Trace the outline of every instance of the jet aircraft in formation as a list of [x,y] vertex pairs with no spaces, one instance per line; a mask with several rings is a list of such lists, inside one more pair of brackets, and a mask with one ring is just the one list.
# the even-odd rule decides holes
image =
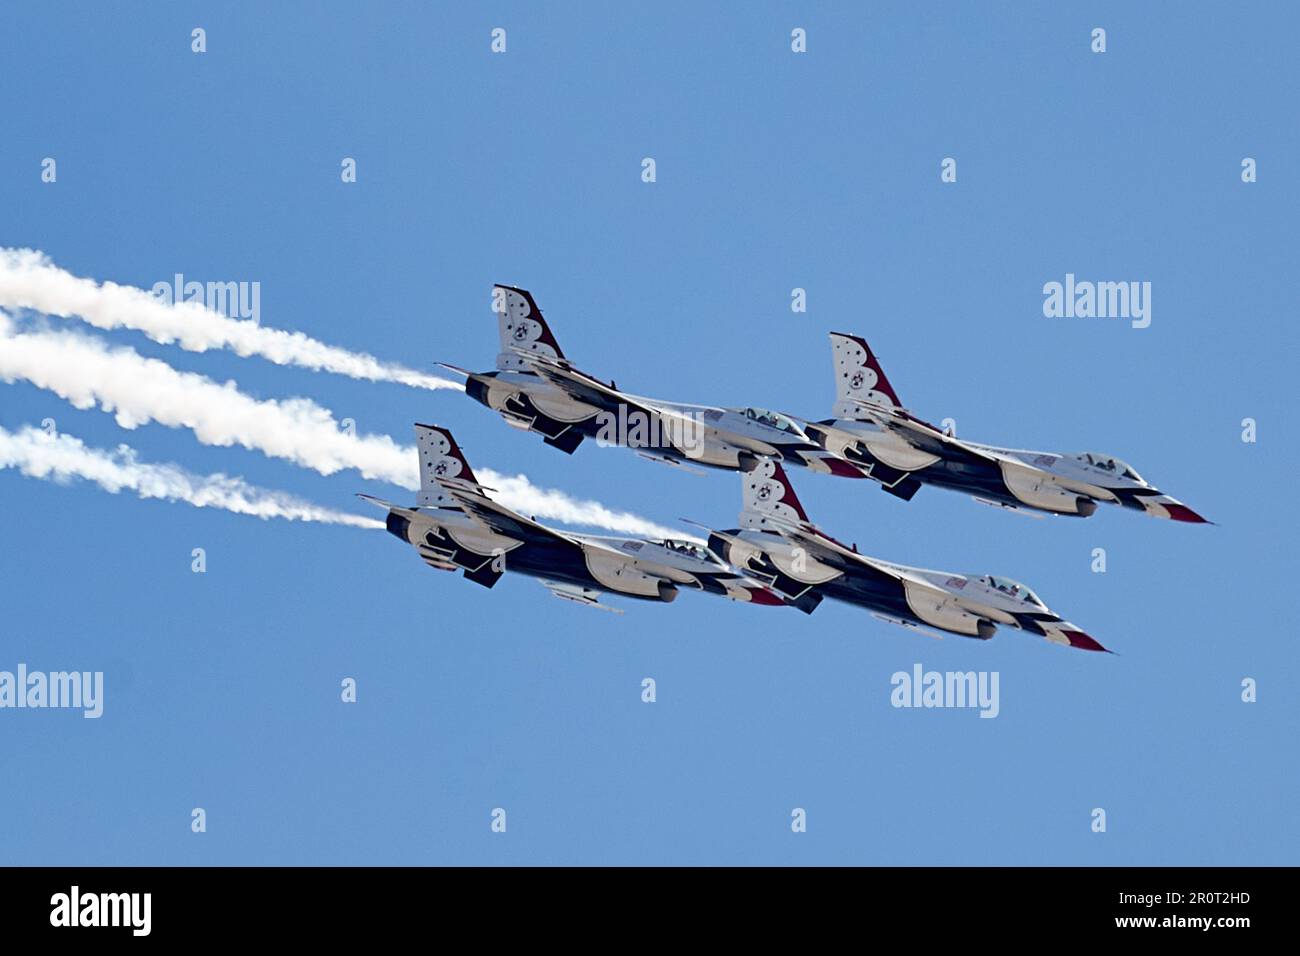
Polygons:
[[465,578],[491,589],[508,570],[539,579],[555,596],[582,604],[617,611],[597,601],[602,592],[658,602],[673,602],[682,588],[697,590],[744,602],[781,606],[785,601],[760,582],[730,568],[704,546],[690,540],[634,538],[581,534],[547,527],[492,500],[487,489],[479,484],[451,432],[436,425],[415,424],[421,488],[414,506],[397,505],[365,494],[359,496],[387,510],[386,530],[414,547],[426,564],[438,570],[462,571]]
[[823,448],[880,483],[889,493],[908,501],[925,483],[962,492],[981,502],[1018,511],[1038,511],[1087,517],[1095,513],[1099,502],[1116,504],[1156,517],[1194,523],[1207,523],[1197,512],[1148,484],[1128,463],[1104,453],[1061,453],[1010,449],[962,440],[914,416],[904,407],[864,338],[855,335],[831,333],[837,399],[831,420],[803,423],[806,432],[815,435]]
[[1206,523],[1197,512],[1151,485],[1124,461],[1108,454],[1044,452],[1004,448],[959,439],[915,416],[903,406],[867,342],[857,335],[831,333],[837,401],[830,419],[813,421],[757,407],[729,408],[672,402],[632,395],[577,368],[564,354],[531,294],[520,288],[499,285],[493,288],[501,347],[495,370],[474,373],[452,365],[442,366],[465,376],[467,395],[500,414],[512,426],[541,434],[546,443],[572,454],[586,438],[637,448],[642,456],[669,463],[747,471],[764,455],[826,474],[874,480],[894,496],[908,501],[926,484],[963,492],[983,503],[1022,512],[1090,517],[1101,503],[1115,504],[1153,516],[1194,523]]
[[773,456],[826,473],[860,477],[859,471],[831,455],[791,417],[758,407],[731,408],[671,402],[633,395],[578,369],[565,356],[530,292],[518,288],[498,285],[494,289],[500,344],[496,370],[474,373],[450,364],[443,367],[465,376],[467,395],[498,413],[509,425],[543,435],[544,442],[571,455],[585,439],[634,447],[645,457],[673,465],[696,465],[743,471],[761,456]]
[[465,577],[490,589],[508,570],[539,579],[555,595],[584,605],[617,611],[598,600],[603,593],[670,603],[683,587],[760,605],[789,605],[810,614],[827,598],[863,608],[881,620],[915,630],[990,639],[999,626],[1029,632],[1061,645],[1104,652],[1095,638],[1053,611],[1027,586],[1004,576],[926,570],[863,555],[812,525],[783,467],[791,465],[841,477],[870,478],[899,499],[910,500],[924,484],[954,490],[1004,509],[1088,517],[1104,502],[1180,522],[1207,523],[1197,512],[1146,482],[1132,467],[1111,455],[1017,450],[962,440],[907,411],[864,338],[846,333],[830,333],[837,399],[832,418],[814,421],[756,407],[736,408],[678,403],[634,395],[579,369],[567,358],[529,291],[498,284],[493,291],[500,343],[495,370],[476,372],[445,364],[466,379],[466,393],[515,427],[542,435],[544,442],[571,455],[586,440],[635,448],[642,456],[683,468],[697,465],[740,472],[744,502],[737,529],[709,531],[708,542],[582,534],[548,527],[495,501],[479,483],[448,429],[416,424],[421,486],[416,505],[404,506],[361,495],[388,511],[387,528],[436,569],[462,571]]
[[1052,611],[1024,584],[995,574],[974,575],[910,567],[863,554],[833,538],[811,523],[779,461],[764,457],[742,476],[743,509],[739,517],[740,528],[710,533],[709,548],[741,572],[761,580],[795,606],[809,614],[827,597],[869,610],[878,619],[918,631],[936,630],[983,639],[991,638],[999,625],[1026,631],[1058,644],[1099,652],[1106,649],[1077,626]]

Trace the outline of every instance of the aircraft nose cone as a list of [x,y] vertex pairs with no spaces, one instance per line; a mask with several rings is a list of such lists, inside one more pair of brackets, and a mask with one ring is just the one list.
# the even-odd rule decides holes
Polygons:
[[1190,523],[1209,523],[1206,519],[1190,508],[1180,503],[1171,503],[1161,505],[1169,512],[1169,516],[1172,520]]
[[1154,516],[1187,523],[1213,523],[1182,503],[1168,495],[1160,494],[1153,497],[1146,498],[1142,502],[1148,513]]
[[1092,637],[1082,631],[1065,629],[1061,631],[1072,647],[1093,651],[1111,653]]

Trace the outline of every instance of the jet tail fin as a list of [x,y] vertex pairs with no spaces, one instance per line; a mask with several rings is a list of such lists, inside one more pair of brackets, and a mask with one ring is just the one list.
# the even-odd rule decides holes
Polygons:
[[414,427],[417,441],[420,475],[420,490],[417,500],[421,507],[460,507],[460,503],[449,493],[446,484],[474,491],[483,491],[466,458],[449,430],[440,426],[417,423]]
[[739,519],[742,527],[761,529],[781,525],[810,526],[810,522],[779,460],[760,456],[749,471],[741,473],[743,506]]
[[867,342],[860,336],[844,333],[829,333],[832,345],[836,388],[836,402],[833,413],[839,419],[860,420],[868,417],[861,403],[891,408],[902,409],[902,404]]
[[526,361],[519,355],[520,351],[556,359],[564,359],[564,355],[530,292],[520,288],[497,284],[493,289],[493,311],[497,314],[500,348],[497,358],[497,369],[530,371]]

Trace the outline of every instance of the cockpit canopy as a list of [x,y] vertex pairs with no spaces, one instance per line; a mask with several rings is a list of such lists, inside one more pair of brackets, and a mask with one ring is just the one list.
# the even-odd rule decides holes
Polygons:
[[676,539],[666,539],[662,542],[664,547],[671,551],[706,562],[719,563],[715,555],[708,548],[694,542]]
[[1037,607],[1046,609],[1046,607],[1036,594],[1025,585],[1008,578],[991,575],[986,575],[981,580],[999,592],[1011,597],[1019,599]]
[[768,426],[773,427],[794,435],[803,436],[803,430],[790,418],[779,413],[759,408],[750,407],[743,410],[746,418]]
[[1076,460],[1106,472],[1121,476],[1137,482],[1146,483],[1133,468],[1125,462],[1115,457],[1099,453],[1082,453],[1071,456]]

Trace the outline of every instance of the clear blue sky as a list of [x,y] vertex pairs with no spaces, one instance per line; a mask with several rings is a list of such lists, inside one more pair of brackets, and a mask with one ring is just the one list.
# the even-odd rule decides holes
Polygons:
[[[833,398],[827,330],[866,334],[906,403],[930,421],[952,416],[965,437],[1022,447],[1113,452],[1220,526],[1186,526],[1107,508],[1088,521],[1021,519],[930,488],[905,505],[867,483],[795,475],[813,520],[869,553],[915,565],[1016,576],[1119,655],[1078,654],[1005,630],[990,642],[916,638],[850,607],[826,604],[811,617],[688,594],[671,607],[630,603],[621,618],[556,601],[531,580],[508,578],[490,592],[431,569],[381,532],[257,520],[0,473],[1,666],[105,671],[105,715],[1,711],[3,863],[593,863],[1169,864],[1297,863],[1296,465],[1297,15],[1287,5],[1131,4],[657,4],[616,11],[597,4],[26,5],[10,7],[0,44],[8,89],[0,148],[0,245],[39,247],[73,273],[147,287],[172,275],[262,282],[262,322],[426,369],[437,359],[487,369],[497,351],[489,289],[498,280],[531,288],[574,361],[643,395],[828,416]],[[509,428],[461,395],[358,382],[214,352],[196,356],[124,332],[107,337],[266,398],[307,395],[366,430],[408,439],[416,419],[449,424],[472,460],[671,524],[680,516],[732,527],[740,499],[735,476],[679,474],[619,451],[585,447],[570,459]],[[404,500],[411,493],[343,472],[330,478],[154,425],[130,432],[27,385],[0,385],[0,425],[11,429],[52,416],[64,432],[353,509],[360,490]],[[892,709],[889,676],[918,662],[930,669],[999,671],[1002,714]],[[1041,286],[1065,276],[1153,283],[1153,325],[1044,318]],[[489,54],[489,30],[508,30],[508,54]],[[339,182],[342,157],[358,159],[359,183]],[[358,679],[358,704],[338,702],[343,677]],[[489,833],[491,808],[507,808],[508,833]],[[1259,703],[1239,702],[1242,678],[1259,680]],[[38,180],[44,156],[58,158],[58,184]],[[789,52],[793,27],[808,29],[808,54]],[[208,833],[190,833],[190,808],[207,809]],[[791,288],[808,289],[808,313],[791,314]],[[207,28],[208,53],[190,53],[192,27]],[[808,833],[790,833],[791,808],[808,810]],[[1108,833],[1089,832],[1091,808],[1107,809]],[[958,183],[938,181],[945,156],[958,159]],[[1258,159],[1259,182],[1240,182],[1244,156]],[[190,573],[192,548],[207,549],[208,573]],[[1089,52],[1094,26],[1107,28],[1108,52]],[[1245,416],[1259,421],[1256,445],[1239,440]],[[658,681],[658,703],[640,702],[642,678]],[[1095,547],[1107,549],[1108,573],[1090,573]],[[645,156],[658,163],[657,183],[640,182]]]

